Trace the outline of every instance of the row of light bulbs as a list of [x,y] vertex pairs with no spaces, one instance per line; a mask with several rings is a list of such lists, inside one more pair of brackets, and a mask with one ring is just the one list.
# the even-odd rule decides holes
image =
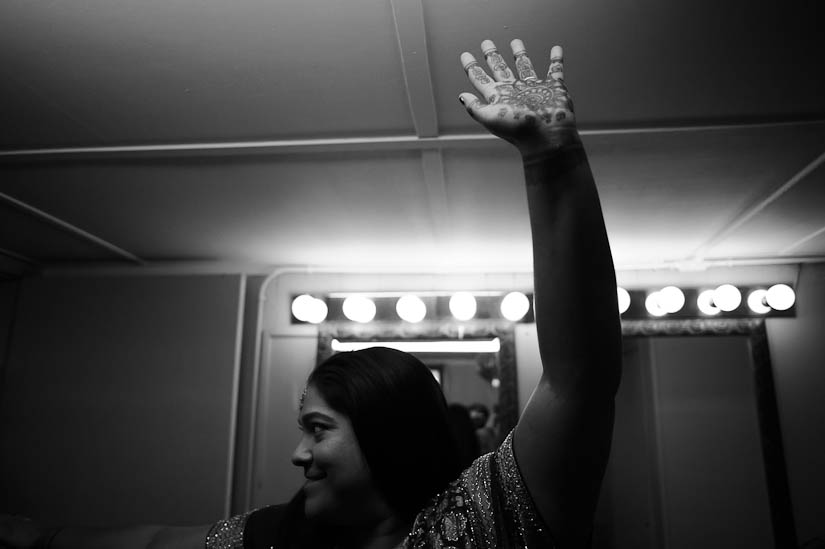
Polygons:
[[[327,304],[322,300],[304,293],[293,300],[291,309],[294,317],[300,321],[316,324],[323,322],[328,314]],[[366,323],[372,321],[376,314],[376,306],[373,300],[362,295],[352,295],[345,298],[343,305],[343,315],[353,322]],[[400,319],[412,323],[421,322],[427,315],[427,306],[421,298],[413,294],[405,294],[398,299],[395,308]],[[500,304],[500,310],[503,317],[512,321],[520,321],[530,310],[530,301],[524,293],[515,291],[505,295]],[[452,295],[449,301],[450,312],[456,320],[465,321],[472,319],[478,310],[475,296],[469,292],[457,292]]]
[[[753,290],[747,296],[747,306],[754,314],[766,314],[772,311],[786,311],[794,305],[796,296],[794,290],[786,284],[776,284],[767,289],[761,288]],[[742,302],[742,291],[730,284],[724,284],[712,289],[708,289],[698,293],[696,306],[701,313],[708,316],[737,310]],[[676,286],[668,286],[647,294],[644,305],[648,313],[656,318],[681,311],[687,302],[684,292]],[[325,301],[307,294],[296,296],[291,305],[292,315],[301,322],[318,324],[326,320],[329,311]],[[375,319],[377,309],[374,301],[368,297],[360,295],[350,295],[344,299],[342,309],[345,317],[353,322],[366,323]],[[421,322],[427,315],[427,306],[421,298],[413,294],[405,294],[397,300],[395,308],[400,319],[412,323]],[[508,320],[516,322],[524,318],[530,308],[530,301],[524,293],[515,291],[505,295],[500,304],[501,315]],[[476,298],[471,292],[456,292],[449,299],[449,309],[455,320],[468,321],[475,316],[477,309]],[[618,286],[617,291],[619,312],[623,314],[630,308],[631,302],[630,292]]]
[[[796,296],[794,290],[786,284],[776,284],[766,289],[762,288],[754,289],[748,294],[747,301],[748,308],[755,314],[767,314],[773,310],[780,311],[786,311],[794,305]],[[696,305],[700,312],[708,316],[713,316],[723,312],[732,312],[739,308],[742,302],[742,293],[736,286],[729,284],[724,284],[712,289],[708,289],[698,293]],[[653,316],[660,317],[681,311],[685,304],[686,299],[683,291],[675,286],[668,286],[656,291],[650,292],[645,299],[645,309]],[[620,286],[617,290],[620,314],[626,312],[630,306],[630,294]]]

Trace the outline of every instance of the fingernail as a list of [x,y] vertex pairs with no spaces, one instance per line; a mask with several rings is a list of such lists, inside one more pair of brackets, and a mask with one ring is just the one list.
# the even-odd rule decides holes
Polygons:
[[462,67],[466,70],[468,66],[477,62],[473,55],[467,52],[461,54],[460,60]]
[[482,53],[486,55],[497,50],[497,49],[494,43],[490,40],[484,40],[481,45],[482,51]]
[[461,96],[459,96],[459,101],[463,104],[465,104],[465,101],[463,97]]

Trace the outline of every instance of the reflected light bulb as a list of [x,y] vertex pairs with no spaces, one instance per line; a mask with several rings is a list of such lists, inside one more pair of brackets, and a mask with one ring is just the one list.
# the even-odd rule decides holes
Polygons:
[[667,286],[659,291],[659,305],[668,313],[675,313],[681,310],[685,303],[685,297],[683,292],[676,286]]
[[751,292],[748,297],[747,300],[748,307],[755,313],[760,314],[767,314],[771,309],[765,303],[767,291],[763,289],[758,289]]
[[792,307],[795,302],[795,291],[787,285],[783,284],[776,284],[767,290],[766,300],[768,305],[774,309],[782,311],[786,310]]
[[698,295],[697,300],[697,307],[704,315],[712,316],[720,313],[720,309],[715,305],[713,299],[715,290],[705,290]]
[[344,300],[343,307],[344,315],[349,319],[356,322],[363,323],[369,322],[375,317],[376,311],[375,303],[371,300],[362,296],[349,296]]
[[740,306],[742,299],[741,293],[735,286],[728,284],[724,284],[716,288],[713,295],[713,303],[721,310],[727,312],[733,311]]
[[617,287],[617,291],[618,307],[619,313],[622,314],[628,310],[630,305],[631,301],[630,295],[628,291],[621,287]]
[[408,322],[415,323],[420,322],[426,315],[426,304],[418,297],[412,294],[403,296],[396,302],[396,311],[400,318]]
[[529,300],[526,295],[520,292],[509,292],[503,299],[500,306],[501,314],[507,319],[511,321],[517,321],[523,318],[529,310],[530,305]]
[[664,316],[668,312],[660,306],[660,292],[653,292],[648,295],[645,301],[645,308],[651,315],[659,317]]
[[464,321],[471,319],[475,315],[477,306],[474,296],[468,292],[458,292],[453,295],[449,302],[449,308],[454,317],[458,320]]

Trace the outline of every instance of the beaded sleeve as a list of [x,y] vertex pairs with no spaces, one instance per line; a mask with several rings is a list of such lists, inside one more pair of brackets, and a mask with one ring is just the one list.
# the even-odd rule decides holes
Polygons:
[[520,548],[545,547],[549,548],[554,546],[551,536],[537,512],[520,472],[513,452],[511,432],[497,451],[480,457],[455,481],[433,499],[428,507],[421,511],[416,518],[412,530],[400,547],[404,549],[444,549],[458,547],[471,547],[481,549],[516,547]]
[[219,521],[212,526],[206,538],[205,545],[205,549],[243,549],[244,545],[244,528],[248,518],[254,510],[244,514],[231,517],[227,519]]

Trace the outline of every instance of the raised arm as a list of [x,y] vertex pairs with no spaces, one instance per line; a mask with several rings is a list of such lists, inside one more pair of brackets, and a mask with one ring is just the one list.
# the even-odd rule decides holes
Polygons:
[[562,49],[557,46],[552,49],[549,69],[545,80],[538,77],[520,39],[511,42],[517,74],[511,71],[491,41],[482,42],[482,50],[493,79],[469,52],[462,54],[461,61],[469,79],[483,99],[465,92],[459,97],[472,117],[494,134],[514,144],[522,154],[532,234],[536,321],[543,374],[517,425],[513,441],[515,455],[526,484],[541,515],[560,547],[587,546],[604,469],[608,458],[613,426],[614,398],[621,372],[621,334],[616,298],[615,274],[597,191],[576,127],[573,106],[564,83]]

